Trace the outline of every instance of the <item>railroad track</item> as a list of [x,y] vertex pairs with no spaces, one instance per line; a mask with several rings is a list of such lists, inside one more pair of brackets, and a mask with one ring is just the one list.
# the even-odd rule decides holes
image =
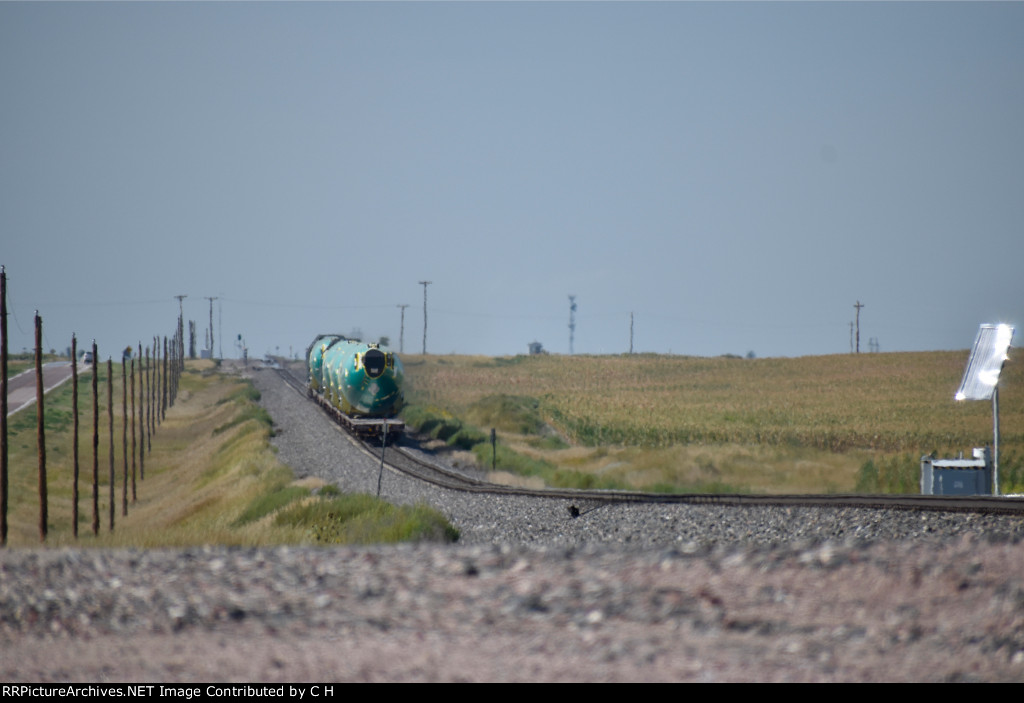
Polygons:
[[[849,508],[891,510],[928,511],[1024,515],[1024,499],[1001,496],[857,495],[793,495],[677,494],[648,493],[636,491],[560,489],[556,488],[532,489],[490,483],[464,474],[420,457],[400,446],[392,445],[386,447],[374,446],[347,433],[351,441],[365,453],[391,470],[443,488],[465,492],[498,495],[516,495],[566,500],[571,502],[569,510],[573,517],[601,504],[618,503],[683,504],[750,506]],[[281,379],[299,394],[308,397],[309,393],[304,383],[285,368],[275,368]]]

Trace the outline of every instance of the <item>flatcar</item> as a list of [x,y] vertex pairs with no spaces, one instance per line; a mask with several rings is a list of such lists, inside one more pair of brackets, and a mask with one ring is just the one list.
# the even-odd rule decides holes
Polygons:
[[307,350],[307,362],[309,395],[346,427],[361,436],[381,436],[385,434],[394,440],[404,430],[404,423],[395,417],[404,404],[403,385],[404,373],[401,361],[396,353],[378,344],[349,339],[339,334],[322,334],[317,336]]

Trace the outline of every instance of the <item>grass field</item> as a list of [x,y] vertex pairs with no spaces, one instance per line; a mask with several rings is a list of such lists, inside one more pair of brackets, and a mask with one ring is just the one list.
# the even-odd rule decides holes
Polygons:
[[[465,446],[485,438],[494,426],[505,449],[503,468],[561,485],[630,486],[664,490],[790,492],[917,491],[920,456],[935,452],[942,457],[992,443],[992,408],[990,402],[953,402],[968,355],[966,351],[870,354],[768,359],[702,358],[651,355],[613,356],[520,356],[507,358],[403,356],[408,384],[408,418],[451,418],[446,425],[438,419],[427,429]],[[1024,489],[1024,369],[1010,361],[1000,383],[1001,483],[1004,492]],[[491,464],[490,444],[474,449],[481,464]]]
[[[72,534],[73,476],[71,382],[47,394],[44,410],[47,468],[48,546],[156,547],[213,544],[244,545],[390,542],[408,540],[453,540],[458,534],[438,512],[422,506],[395,506],[366,495],[343,495],[315,480],[295,482],[291,469],[280,464],[269,443],[272,420],[257,402],[259,396],[249,383],[217,372],[212,361],[189,361],[182,377],[177,401],[152,437],[152,451],[145,454],[145,479],[137,473],[135,502],[129,489],[128,516],[121,515],[124,471],[121,368],[114,367],[114,453],[115,457],[114,530],[110,530],[110,424],[107,418],[106,367],[100,366],[100,430],[97,456],[99,533],[93,535],[92,373],[79,378],[79,538]],[[9,546],[36,546],[40,544],[36,411],[34,405],[12,416],[9,423]],[[132,469],[130,428],[128,436],[129,475]]]

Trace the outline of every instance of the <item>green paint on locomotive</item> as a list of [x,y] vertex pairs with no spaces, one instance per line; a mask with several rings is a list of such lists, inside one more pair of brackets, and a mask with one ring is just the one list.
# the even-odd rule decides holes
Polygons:
[[401,408],[404,401],[403,389],[404,371],[400,360],[394,352],[375,344],[369,344],[352,340],[338,339],[331,342],[318,339],[310,353],[309,364],[311,390],[323,394],[334,407],[351,416],[382,418],[394,416]]

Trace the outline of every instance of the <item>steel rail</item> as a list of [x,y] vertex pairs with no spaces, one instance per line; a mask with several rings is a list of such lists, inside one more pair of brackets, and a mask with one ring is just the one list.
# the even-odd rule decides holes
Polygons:
[[[921,511],[1024,515],[1024,499],[1001,496],[935,496],[927,495],[793,494],[771,495],[727,494],[672,494],[617,490],[573,489],[546,488],[534,489],[496,484],[474,478],[417,457],[400,447],[389,447],[392,455],[403,457],[397,462],[385,453],[384,465],[391,470],[445,489],[492,495],[512,495],[539,498],[560,499],[583,503],[689,504],[746,507],[758,506]],[[306,387],[287,369],[277,368],[278,374],[286,384],[302,395],[309,396]],[[380,449],[358,439],[354,442],[369,456],[381,462]]]

